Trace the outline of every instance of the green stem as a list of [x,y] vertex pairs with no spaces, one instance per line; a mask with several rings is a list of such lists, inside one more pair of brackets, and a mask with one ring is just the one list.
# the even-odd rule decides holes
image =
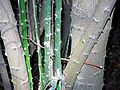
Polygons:
[[[57,77],[61,77],[62,75],[61,62],[61,56],[60,52],[61,48],[61,13],[62,5],[62,1],[60,0],[56,0],[56,15],[54,16],[56,16],[55,20],[55,24],[56,36],[56,64],[55,62],[56,69],[56,73]],[[61,81],[58,85],[58,86],[57,90],[61,90]]]
[[46,0],[45,11],[45,36],[44,40],[45,50],[45,57],[44,55],[45,63],[45,85],[47,85],[47,84],[50,80],[50,32],[51,18],[51,2],[50,1],[52,0]]
[[33,90],[33,85],[32,78],[31,67],[30,63],[30,59],[29,55],[30,57],[29,52],[28,46],[27,33],[27,26],[26,21],[27,19],[26,18],[25,5],[25,1],[23,0],[19,0],[19,2],[18,2],[20,5],[20,21],[22,32],[23,48],[24,48],[25,55],[26,65],[28,74],[28,78],[30,83],[30,90]]
[[38,44],[37,47],[38,57],[39,71],[40,75],[39,73],[40,77],[40,86],[41,90],[43,90],[43,86],[44,88],[43,83],[43,69],[42,64],[41,53],[41,49],[39,45],[40,45],[40,37],[39,33],[40,33],[38,30],[38,20],[37,16],[38,18],[37,13],[37,6],[36,8],[37,4],[36,6],[36,0],[33,0],[33,12],[34,16],[33,14],[34,18],[35,28],[35,33],[36,43]]

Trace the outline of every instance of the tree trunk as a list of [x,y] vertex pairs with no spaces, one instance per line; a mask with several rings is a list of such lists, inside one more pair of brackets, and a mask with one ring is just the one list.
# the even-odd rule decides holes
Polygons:
[[[72,90],[74,85],[75,84],[74,90],[78,90],[78,88],[81,88],[81,90],[101,90],[103,83],[104,60],[105,56],[107,39],[110,28],[110,22],[108,22],[108,20],[110,17],[111,12],[113,9],[116,0],[76,0],[72,2],[72,10],[71,14],[72,22],[71,24],[72,28],[72,51],[70,59],[64,71],[66,86],[66,90]],[[76,81],[77,78],[77,83]]]

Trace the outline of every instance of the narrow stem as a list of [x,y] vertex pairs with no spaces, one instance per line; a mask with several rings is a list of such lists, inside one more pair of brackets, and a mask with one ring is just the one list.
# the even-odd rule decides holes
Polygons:
[[[61,56],[60,52],[61,48],[61,15],[62,5],[62,1],[60,0],[56,0],[56,12],[55,16],[56,16],[55,20],[55,24],[56,36],[56,64],[55,62],[56,73],[57,77],[61,77],[62,75],[61,62]],[[61,81],[58,85],[57,90],[61,90]]]
[[19,3],[20,10],[19,8],[20,12],[20,22],[22,33],[22,38],[23,46],[25,54],[26,65],[28,74],[28,78],[30,83],[30,90],[33,90],[33,86],[32,75],[31,70],[30,59],[29,55],[30,57],[29,53],[28,42],[28,40],[23,38],[27,38],[27,27],[26,20],[27,22],[26,15],[25,9],[26,11],[25,6],[25,1],[23,0],[19,0],[18,4]]
[[50,28],[51,24],[51,4],[50,0],[46,0],[45,11],[45,38],[44,39],[45,51],[44,55],[46,55],[44,57],[45,61],[44,59],[45,63],[45,84],[46,86],[48,82],[49,84],[50,78],[50,30],[51,26]]
[[35,37],[37,45],[38,59],[39,72],[40,78],[40,86],[41,90],[43,90],[43,86],[44,88],[43,83],[43,69],[42,64],[41,53],[41,49],[38,45],[40,44],[40,37],[39,33],[40,33],[38,29],[38,23],[37,10],[36,0],[34,0],[32,1],[33,5],[33,14],[35,27]]

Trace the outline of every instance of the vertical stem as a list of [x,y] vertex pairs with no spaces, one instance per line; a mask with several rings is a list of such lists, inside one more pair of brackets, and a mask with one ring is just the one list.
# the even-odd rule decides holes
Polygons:
[[[56,36],[55,31],[55,0],[51,0],[51,47],[50,45],[51,49],[52,63],[52,77],[55,77],[56,75],[55,62],[56,58],[55,57],[56,53],[55,55],[56,51],[55,52],[56,48],[55,50],[56,47],[55,46],[56,42],[55,44],[56,37],[55,39]],[[57,85],[57,80],[52,78],[53,79],[52,82],[52,86],[51,90],[55,90]]]
[[22,32],[23,48],[24,46],[25,57],[27,69],[29,82],[30,82],[30,90],[33,90],[33,86],[32,77],[31,70],[30,59],[29,55],[30,57],[29,52],[28,46],[27,33],[27,26],[26,21],[27,21],[26,17],[25,6],[25,1],[23,0],[19,0],[19,2],[18,2],[20,5],[20,21]]
[[45,36],[44,40],[45,50],[45,55],[44,53],[45,57],[44,55],[45,59],[45,84],[49,84],[48,83],[50,80],[50,30],[51,26],[50,28],[51,24],[51,14],[50,16],[51,12],[51,2],[50,1],[52,0],[46,0],[45,11]]
[[41,53],[41,49],[39,45],[40,45],[40,33],[39,35],[40,32],[38,30],[38,24],[37,11],[36,0],[34,0],[32,1],[33,5],[33,14],[35,26],[35,36],[37,45],[38,59],[39,72],[40,78],[40,86],[41,90],[43,89],[43,69],[42,64]]
[[[56,37],[56,64],[55,62],[56,66],[56,71],[57,77],[61,77],[62,73],[61,64],[61,56],[60,52],[61,48],[61,33],[60,35],[61,31],[61,13],[62,5],[62,1],[60,0],[56,0],[56,13],[55,17],[56,15],[55,20],[56,18],[55,23]],[[61,90],[61,81],[58,85],[58,88],[56,89]]]

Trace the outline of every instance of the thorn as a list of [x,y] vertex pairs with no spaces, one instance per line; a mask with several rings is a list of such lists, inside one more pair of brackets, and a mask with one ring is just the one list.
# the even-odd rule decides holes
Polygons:
[[81,62],[73,60],[74,63],[79,64]]
[[46,42],[45,40],[44,44],[47,48],[50,47],[50,42],[48,41]]
[[102,30],[100,30],[99,33],[101,33],[101,34],[105,32]]
[[57,51],[59,50],[55,49],[53,50]]
[[87,86],[91,87],[95,85],[93,84],[88,84]]
[[51,52],[47,52],[48,56],[50,53]]
[[101,73],[103,71],[99,71],[95,73],[95,76]]
[[78,75],[77,79],[80,80],[84,80],[84,77],[82,77]]
[[60,29],[58,27],[56,31],[59,32],[60,32]]
[[86,16],[85,17],[83,14],[82,19],[85,19]]
[[79,64],[81,62],[77,61],[76,63]]
[[28,48],[24,48],[25,52],[27,49]]
[[23,9],[21,12],[22,13],[24,13]]
[[20,23],[21,27],[23,24],[24,23]]
[[17,71],[21,69],[19,67],[15,67],[11,66],[11,70],[12,69]]
[[7,56],[7,52],[5,52],[5,56]]
[[30,68],[29,70],[28,68],[28,72],[31,72]]
[[47,77],[49,77],[49,75],[44,75]]
[[95,36],[88,36],[92,39],[95,40],[96,39]]
[[65,84],[65,88],[66,87],[70,88],[72,86]]
[[94,44],[98,44],[98,42],[96,41],[94,41]]
[[30,45],[31,44],[28,44],[28,48]]
[[27,80],[25,80],[21,83],[22,85],[28,82],[28,78]]
[[85,41],[82,37],[82,42],[84,45]]
[[5,37],[1,36],[2,39],[5,40]]
[[62,11],[62,8],[60,8],[60,11]]
[[22,34],[21,37],[22,38],[23,38]]
[[11,82],[14,84],[16,84],[16,83],[12,78]]
[[79,27],[74,25],[71,27],[74,28],[78,30],[79,31],[83,31],[85,29],[83,27]]
[[96,65],[86,61],[84,64],[92,66],[99,69],[103,69],[103,67],[98,65]]
[[105,8],[104,11],[105,12],[110,12],[110,9],[109,8]]
[[76,73],[78,74],[76,75],[79,75],[81,71],[80,71]]
[[61,58],[61,60],[65,61],[69,61],[69,59],[65,58]]
[[83,53],[84,56],[88,56],[90,54],[88,53]]
[[29,56],[27,59],[30,60]]
[[63,42],[61,41],[58,43],[61,44]]
[[94,22],[99,23],[101,21],[99,20],[94,17],[93,20]]
[[97,54],[99,52],[95,50],[90,52],[92,53],[90,54]]
[[16,50],[18,48],[16,47],[12,47],[13,50]]

